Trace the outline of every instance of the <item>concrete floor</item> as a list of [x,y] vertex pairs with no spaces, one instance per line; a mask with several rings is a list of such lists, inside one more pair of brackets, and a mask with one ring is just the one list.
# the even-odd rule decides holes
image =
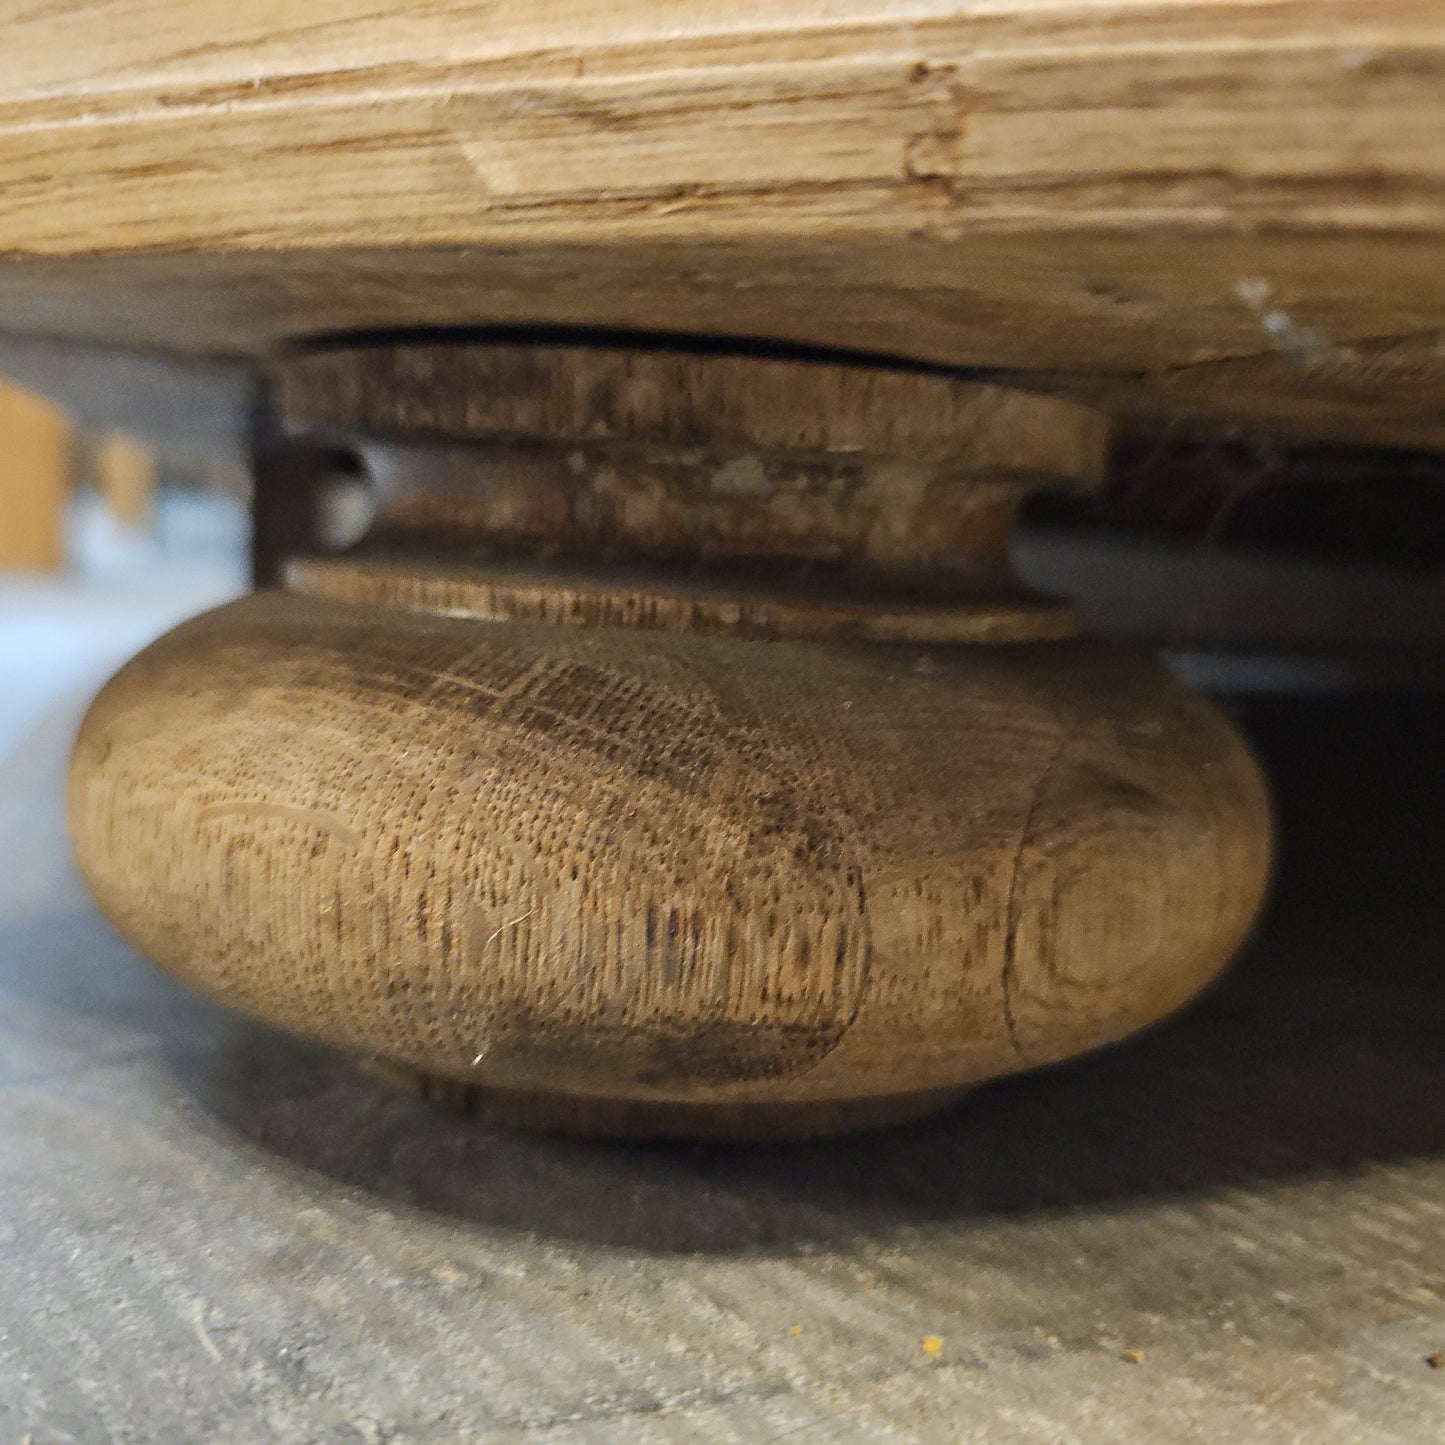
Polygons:
[[1229,980],[1193,1012],[1143,1039],[1082,1063],[992,1087],[929,1125],[826,1146],[760,1149],[618,1147],[508,1135],[389,1092],[336,1059],[191,999],[127,951],[88,905],[67,860],[58,801],[70,714],[39,729],[0,765],[0,1442],[864,1442],[1435,1442],[1445,1438],[1445,1373],[1426,1358],[1445,1349],[1445,881],[1438,827],[1445,790],[1441,703],[1276,700],[1254,707],[1250,724],[1277,771],[1287,832],[1283,878],[1267,925]]

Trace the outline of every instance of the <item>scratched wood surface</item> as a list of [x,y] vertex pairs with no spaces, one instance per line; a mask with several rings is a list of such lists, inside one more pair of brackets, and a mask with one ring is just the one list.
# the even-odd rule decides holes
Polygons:
[[[1274,428],[1429,446],[1445,444],[1436,335],[1445,325],[1441,126],[1445,113],[1445,18],[1434,0],[954,0],[603,4],[413,0],[377,9],[354,0],[224,7],[168,0],[52,0],[8,7],[0,69],[0,328],[214,353],[253,354],[291,336],[347,329],[440,324],[567,324],[770,337],[959,364],[1055,373],[1058,384],[1102,386],[1121,406],[1257,420]],[[1219,364],[1282,357],[1280,372]],[[1415,363],[1379,366],[1381,349]]]
[[[1113,1040],[1173,1010],[1224,967],[1254,919],[1270,864],[1269,812],[1256,766],[1224,720],[1148,660],[1073,639],[1069,612],[1031,602],[1007,573],[1008,519],[1028,486],[1100,473],[1108,427],[1078,403],[910,372],[685,353],[418,346],[317,351],[285,367],[280,403],[288,421],[469,443],[471,467],[407,499],[380,491],[378,529],[344,564],[291,572],[292,594],[261,594],[194,621],[146,650],[96,700],[77,741],[70,803],[76,854],[103,910],[135,945],[203,992],[283,1027],[474,1090],[488,1111],[587,1129],[693,1137],[805,1137],[933,1108],[949,1091]],[[462,570],[430,573],[427,543],[439,519]],[[367,546],[421,567],[369,569]]]
[[949,649],[766,642],[601,627],[490,623],[284,594],[261,594],[186,624],[138,657],[101,693],[76,743],[70,817],[78,859],[102,909],[132,943],[201,992],[298,1033],[479,1088],[483,1105],[546,1092],[560,1126],[577,1102],[623,1101],[643,1132],[705,1136],[833,1133],[888,1099],[914,1114],[946,1091],[1113,1041],[1177,1008],[1225,965],[1253,921],[1269,867],[1270,819],[1257,766],[1221,717],[1147,661],[1088,642]]
[[1445,723],[1437,704],[1347,706],[1318,699],[1255,713],[1254,732],[1279,778],[1287,848],[1273,907],[1256,942],[1214,997],[1164,1030],[1100,1057],[981,1091],[935,1124],[840,1143],[782,1149],[620,1147],[517,1135],[396,1095],[317,1048],[282,1038],[189,995],[124,947],[85,900],[67,857],[58,803],[70,718],[59,719],[0,772],[0,1436],[47,1445],[135,1440],[427,1445],[482,1441],[585,1445],[800,1441],[1007,1445],[1437,1445],[1445,1378],[1426,1358],[1445,1349],[1445,1097],[1439,1087],[1445,900],[1435,824],[1445,797],[1440,755],[1417,747]]

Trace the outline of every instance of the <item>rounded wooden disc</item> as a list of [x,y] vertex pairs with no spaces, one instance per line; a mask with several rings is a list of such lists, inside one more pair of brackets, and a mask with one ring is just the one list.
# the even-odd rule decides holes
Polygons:
[[1077,485],[1100,481],[1107,460],[1110,426],[1105,415],[1076,401],[905,368],[683,350],[644,341],[628,347],[403,340],[384,345],[331,345],[289,353],[275,361],[276,401],[283,422],[295,430],[333,427],[383,437],[428,437],[492,443],[631,443],[660,448],[714,449],[744,455],[772,452],[890,457],[955,466],[962,472]]
[[1268,871],[1270,819],[1257,767],[1223,718],[1153,664],[1095,643],[949,649],[771,641],[460,619],[283,594],[261,594],[184,625],[130,663],[93,704],[76,747],[69,811],[80,864],[104,912],[136,946],[204,993],[290,1030],[507,1098],[565,1095],[582,1122],[594,1100],[697,1105],[838,1105],[955,1088],[1111,1041],[1176,1008],[1220,970],[1252,922]]
[[954,600],[888,600],[864,584],[852,593],[840,587],[764,588],[755,577],[732,582],[714,576],[688,577],[490,563],[448,567],[444,564],[304,559],[291,562],[286,575],[291,589],[318,598],[396,606],[451,617],[497,622],[541,622],[760,639],[829,639],[917,645],[947,645],[1061,640],[1078,633],[1078,616],[1068,603],[1030,595],[965,597]]

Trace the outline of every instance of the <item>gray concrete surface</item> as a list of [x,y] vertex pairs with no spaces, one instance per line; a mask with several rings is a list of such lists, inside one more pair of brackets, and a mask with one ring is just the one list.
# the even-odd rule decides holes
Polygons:
[[193,1000],[128,952],[89,906],[68,864],[58,803],[68,721],[52,720],[0,764],[0,1442],[801,1442],[1434,1442],[1445,1438],[1445,1372],[1426,1361],[1445,1346],[1444,878],[1436,835],[1445,791],[1440,705],[1318,701],[1260,706],[1253,721],[1279,772],[1288,839],[1283,879],[1268,924],[1228,982],[1185,1018],[1093,1060],[986,1089],[933,1124],[826,1146],[760,1149],[631,1148],[508,1135],[388,1092],[335,1058]]

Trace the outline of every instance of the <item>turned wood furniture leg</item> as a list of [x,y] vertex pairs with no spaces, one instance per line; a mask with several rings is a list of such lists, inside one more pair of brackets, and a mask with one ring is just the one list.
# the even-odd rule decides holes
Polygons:
[[1005,544],[1016,503],[1030,488],[1096,480],[1108,440],[1102,419],[1077,403],[907,371],[685,352],[439,343],[302,350],[277,364],[278,409],[288,430],[321,446],[349,438],[376,457],[377,522],[345,557],[293,562],[286,585],[188,622],[129,664],[94,703],[75,750],[70,819],[81,865],[102,908],[136,946],[201,992],[519,1124],[629,1135],[800,1138],[919,1115],[979,1080],[1064,1058],[1127,1034],[1180,1006],[1223,967],[1253,921],[1269,871],[1270,819],[1258,768],[1225,719],[1150,660],[1078,636],[1068,605],[1029,595],[1009,575]]
[[0,377],[0,569],[57,571],[65,561],[65,513],[69,489],[73,437],[68,417],[52,403]]
[[158,472],[156,456],[149,446],[122,432],[112,432],[103,437],[96,449],[93,462],[95,483],[111,515],[122,527],[135,529],[150,525],[154,516]]

